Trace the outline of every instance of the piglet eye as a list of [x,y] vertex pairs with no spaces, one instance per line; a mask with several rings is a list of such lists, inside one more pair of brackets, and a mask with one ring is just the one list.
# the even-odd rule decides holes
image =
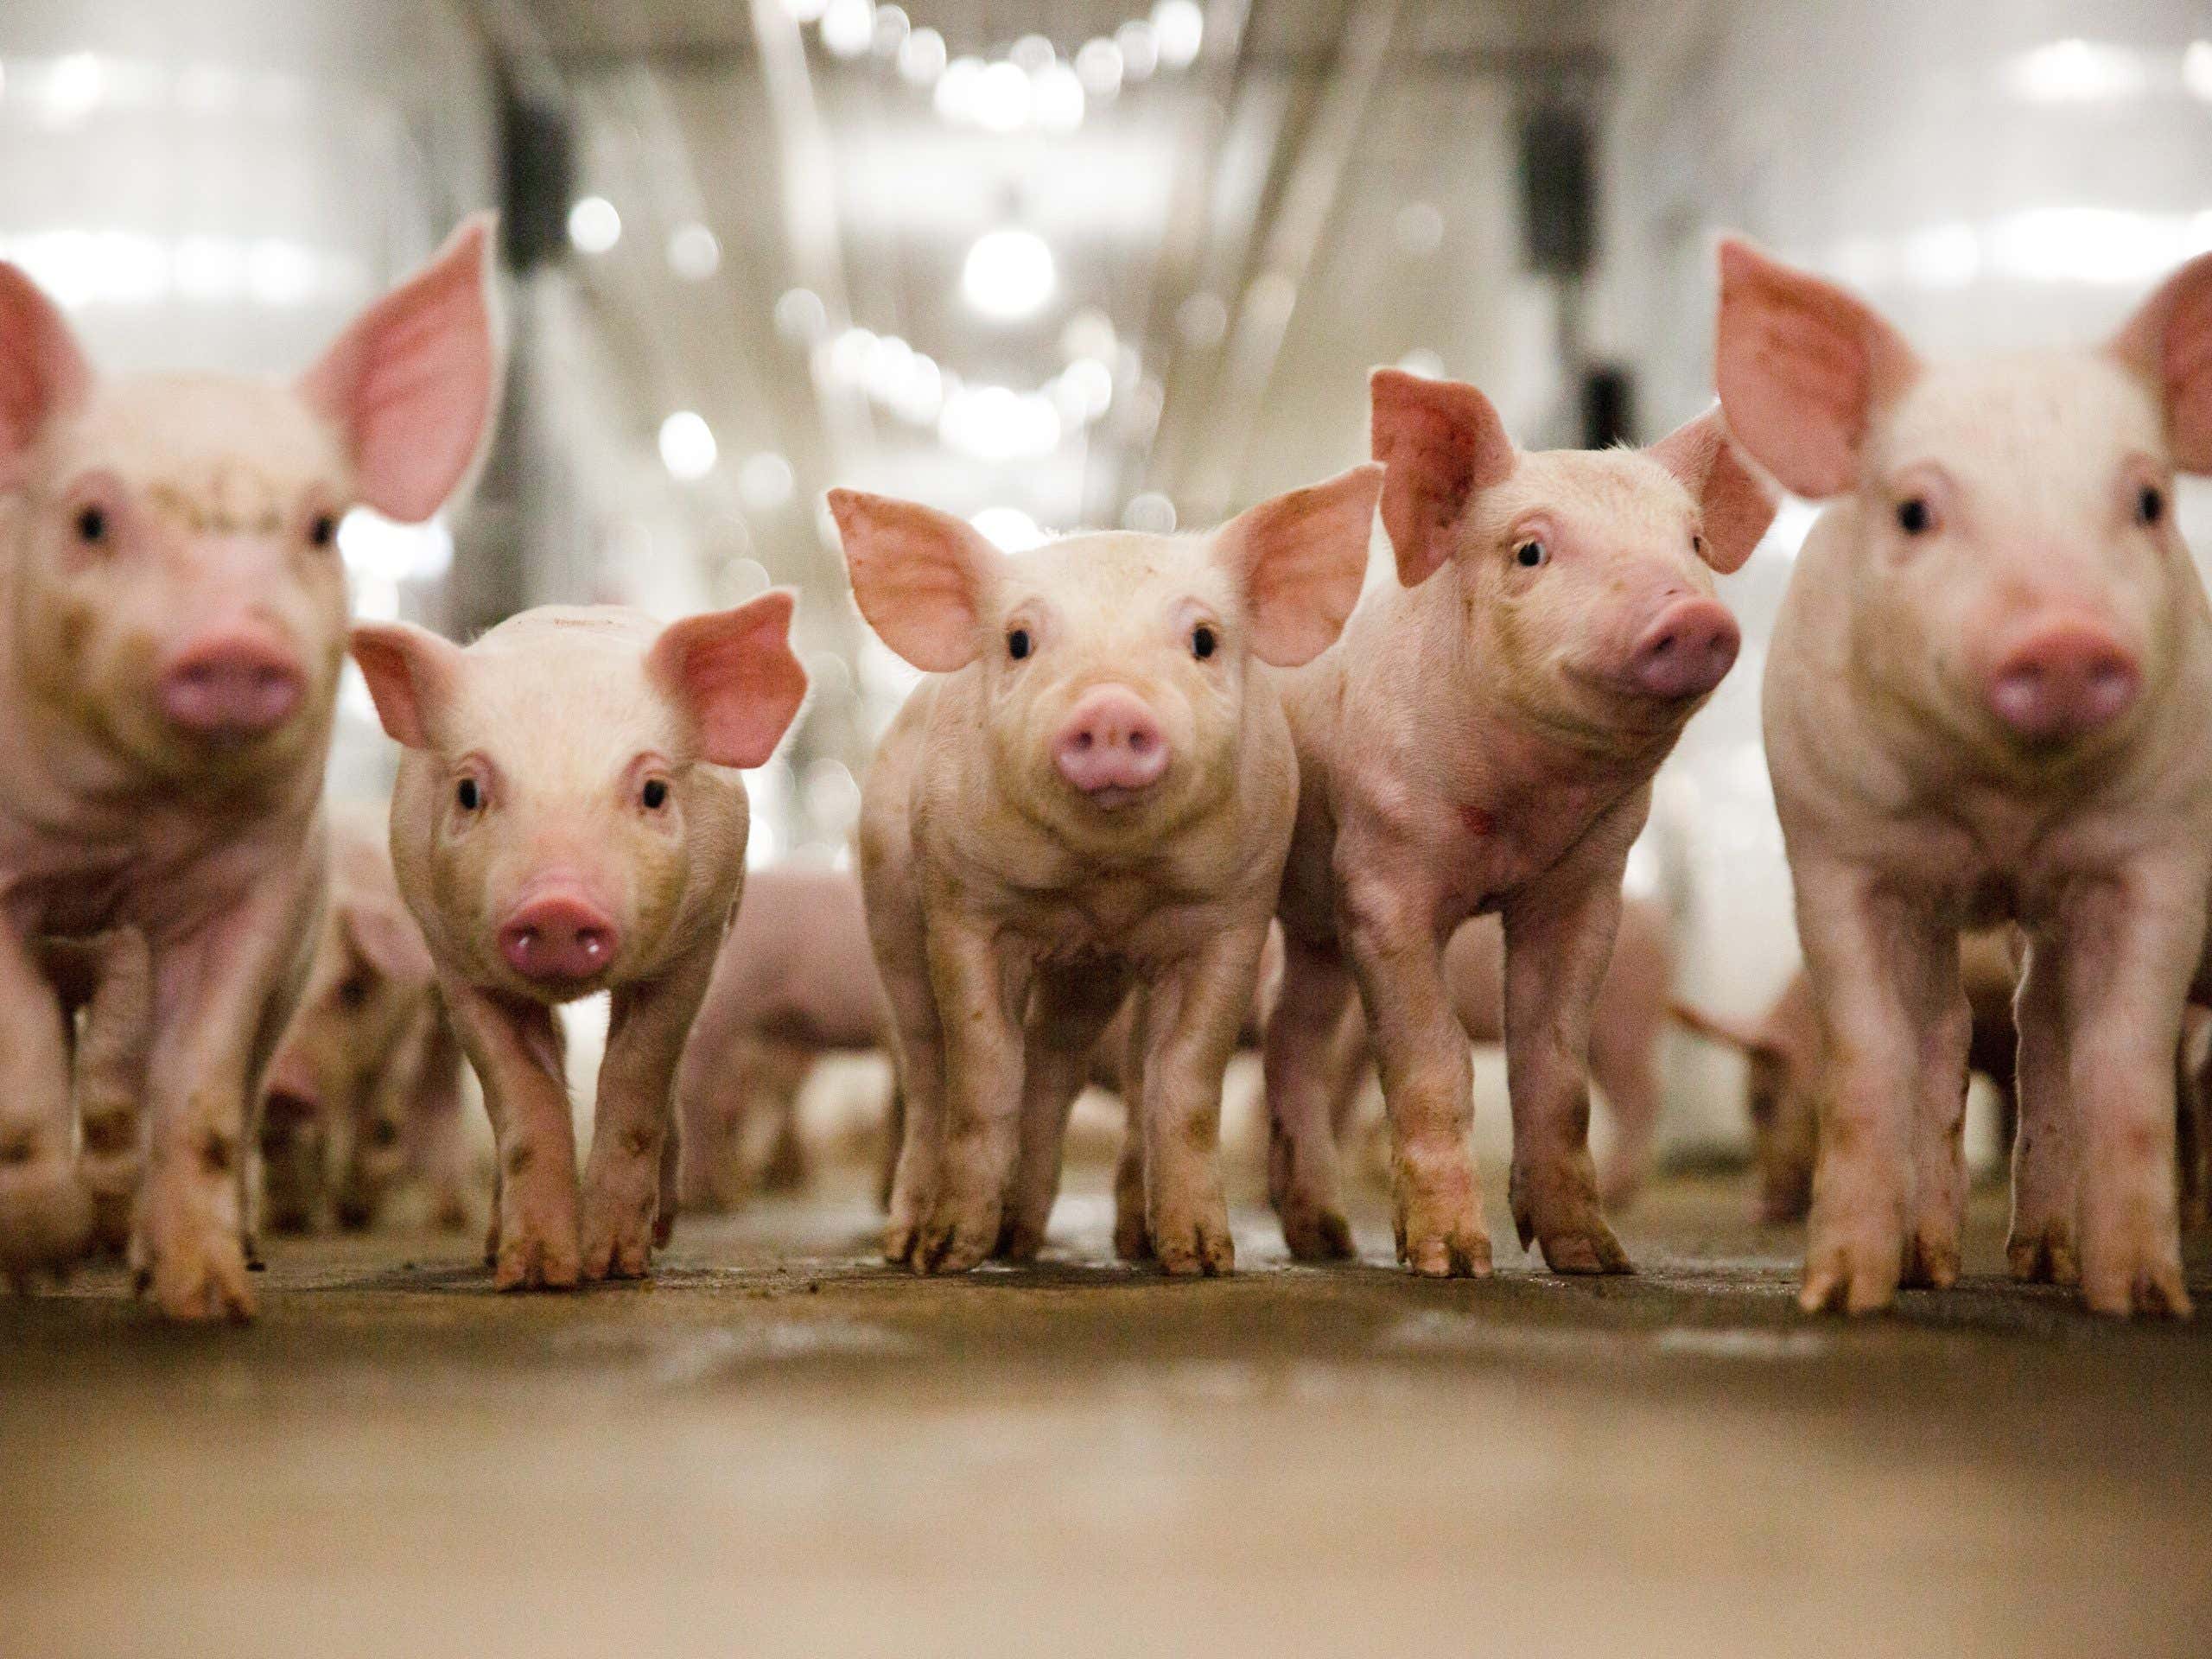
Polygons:
[[456,785],[455,798],[457,805],[463,812],[474,812],[481,804],[481,791],[476,780],[472,778],[462,778]]
[[80,510],[76,518],[74,528],[79,539],[87,544],[97,545],[106,542],[109,531],[108,517],[105,510],[96,505],[87,505]]
[[642,787],[640,798],[645,808],[649,810],[658,810],[666,804],[670,789],[664,779],[653,779],[646,781]]
[[1522,568],[1534,569],[1548,563],[1549,556],[1548,550],[1544,543],[1536,539],[1520,543],[1515,550],[1516,562]]
[[341,982],[337,988],[337,999],[343,1007],[357,1010],[365,1005],[368,999],[370,988],[367,980],[359,976],[352,976]]
[[334,543],[337,529],[337,522],[334,517],[327,512],[317,515],[309,527],[308,540],[315,548],[327,548]]
[[1192,637],[1192,650],[1194,657],[1200,660],[1209,659],[1216,653],[1218,643],[1217,635],[1211,626],[1200,625],[1194,628]]
[[1925,498],[1911,497],[1899,503],[1896,511],[1897,523],[1908,536],[1921,536],[1934,527],[1934,514]]
[[2139,523],[2147,527],[2158,525],[2164,517],[2165,503],[2163,492],[2155,486],[2145,486],[2139,492],[2136,505],[2136,512]]
[[1033,647],[1032,639],[1027,630],[1017,628],[1010,632],[1007,637],[1007,644],[1009,658],[1017,661],[1024,659],[1030,654]]

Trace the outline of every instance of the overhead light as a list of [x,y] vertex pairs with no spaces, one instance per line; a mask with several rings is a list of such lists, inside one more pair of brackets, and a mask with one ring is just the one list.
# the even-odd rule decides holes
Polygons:
[[1082,357],[1069,364],[1057,380],[1078,422],[1086,423],[1096,420],[1111,406],[1115,377],[1107,364],[1094,357]]
[[2191,43],[2183,54],[2182,77],[2184,87],[2191,95],[2204,102],[2212,103],[2212,40],[2198,40]]
[[1008,59],[1032,76],[1035,75],[1057,60],[1056,48],[1049,39],[1041,35],[1031,34],[1019,38],[1008,51]]
[[970,248],[963,267],[962,291],[970,306],[985,316],[1001,321],[1016,321],[1037,313],[1052,296],[1058,278],[1051,248],[1035,232],[1019,228],[1007,228],[984,233]]
[[601,196],[588,196],[579,200],[571,207],[568,219],[569,235],[573,245],[585,254],[598,255],[611,250],[620,239],[622,227],[620,213],[610,201]]
[[56,60],[49,73],[46,92],[47,113],[56,125],[72,124],[87,116],[101,101],[105,79],[102,60],[92,52],[76,52]]
[[1123,76],[1123,57],[1118,46],[1110,39],[1095,38],[1086,42],[1076,54],[1074,68],[1088,95],[1103,102],[1117,95]]
[[779,508],[791,499],[795,482],[792,467],[784,456],[772,451],[762,451],[747,457],[739,470],[738,482],[741,497],[748,509],[766,512]]
[[828,327],[826,307],[817,294],[801,286],[786,290],[777,301],[773,314],[777,328],[786,339],[801,343],[810,343],[820,338]]
[[1979,274],[1981,263],[1980,241],[1972,226],[1955,221],[1923,227],[1904,238],[1899,252],[1905,276],[1919,285],[1936,289],[1955,289],[1970,286]]
[[2109,101],[2136,95],[2143,90],[2147,79],[2146,68],[2138,54],[2126,48],[2075,37],[2056,41],[2022,54],[2012,60],[2002,71],[2004,81],[2015,95],[2031,102],[2054,103]]
[[1175,530],[1178,521],[1177,511],[1171,499],[1159,492],[1144,492],[1132,498],[1124,510],[1122,521],[1124,528],[1135,531],[1154,534],[1169,534]]
[[1124,79],[1134,82],[1148,79],[1159,64],[1160,42],[1154,25],[1141,20],[1133,20],[1122,25],[1113,38],[1122,57]]
[[1152,25],[1157,38],[1160,63],[1175,70],[1186,67],[1196,59],[1203,41],[1204,17],[1196,0],[1159,0],[1152,13]]
[[817,22],[823,14],[828,0],[784,0],[785,9],[795,22],[803,24]]
[[947,48],[943,35],[934,28],[925,27],[911,31],[899,48],[898,67],[901,76],[913,85],[924,86],[933,86],[945,72],[948,61]]
[[715,467],[718,452],[715,436],[704,419],[693,410],[680,410],[667,416],[658,432],[658,451],[670,474],[681,480],[692,481],[704,477]]
[[1033,115],[1038,125],[1048,131],[1068,133],[1080,128],[1085,113],[1085,90],[1074,68],[1056,60],[1033,73],[1032,79]]
[[1014,131],[1029,121],[1034,92],[1028,74],[1012,60],[1001,60],[986,65],[976,78],[970,95],[969,118],[988,130],[1002,133]]
[[1024,553],[1045,543],[1046,535],[1031,515],[1017,507],[1001,505],[984,508],[971,518],[969,523],[1000,550],[1011,554]]
[[1052,399],[1042,392],[1019,393],[1002,385],[963,386],[947,392],[938,423],[938,436],[947,446],[977,459],[995,461],[1036,458],[1050,454],[1058,447],[1062,433],[1061,418]]
[[875,55],[887,59],[895,57],[912,32],[911,20],[903,8],[896,4],[879,4],[875,9],[872,22],[871,48]]
[[714,275],[719,265],[721,254],[718,240],[707,226],[695,221],[678,226],[670,236],[666,254],[671,268],[678,276],[690,281],[702,281]]
[[823,47],[840,58],[854,58],[868,53],[873,45],[874,32],[874,0],[830,0],[821,16],[819,28]]

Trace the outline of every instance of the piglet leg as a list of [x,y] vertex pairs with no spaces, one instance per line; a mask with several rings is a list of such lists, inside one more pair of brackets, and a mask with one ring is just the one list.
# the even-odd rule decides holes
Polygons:
[[2080,1279],[2078,1220],[2080,1148],[2079,1128],[2069,1096],[2069,1026],[2065,1001],[2065,961],[2063,944],[2055,931],[2047,928],[2031,937],[2015,1005],[2018,1046],[2018,1079],[2020,1113],[2012,1150],[2012,1214],[2006,1249],[2011,1276],[2023,1281],[2075,1285]]
[[685,1037],[705,993],[720,941],[715,937],[677,960],[659,978],[618,987],[614,991],[591,1150],[584,1174],[581,1268],[586,1280],[645,1277],[661,1202],[664,1155],[672,1140],[673,1084]]
[[1234,1253],[1219,1166],[1218,1135],[1224,1075],[1249,1004],[1268,928],[1264,918],[1255,925],[1223,930],[1192,957],[1141,986],[1134,1023],[1143,1061],[1138,1101],[1131,1103],[1144,1132],[1147,1216],[1152,1248],[1161,1268],[1171,1275],[1219,1275],[1234,1270]]
[[1344,960],[1333,947],[1312,944],[1286,931],[1283,978],[1263,1039],[1263,1074],[1268,1125],[1268,1192],[1293,1256],[1303,1261],[1345,1259],[1353,1254],[1351,1233],[1344,1206],[1337,1127],[1331,1119],[1344,1080],[1336,1074],[1341,1058],[1335,1038],[1346,1018],[1356,1018],[1357,986]]
[[1621,906],[1618,868],[1579,871],[1570,863],[1516,893],[1504,912],[1504,1035],[1513,1135],[1510,1204],[1523,1249],[1534,1240],[1554,1272],[1586,1274],[1630,1272],[1631,1264],[1603,1217],[1589,1145],[1588,1053],[1592,1009],[1608,968]]
[[73,1162],[68,1033],[61,1004],[20,938],[0,925],[0,1273],[20,1289],[36,1269],[61,1267],[83,1255],[93,1227],[93,1205]]
[[1109,970],[1039,973],[1033,990],[1024,1033],[1025,1055],[1019,1150],[1005,1205],[996,1254],[1016,1262],[1033,1261],[1041,1248],[1060,1182],[1065,1135],[1069,1113],[1089,1077],[1091,1050],[1125,998],[1127,976]]
[[576,1165],[572,1111],[563,1071],[562,1042],[554,1011],[542,1005],[448,980],[440,988],[467,1053],[477,1071],[494,1135],[499,1171],[487,1252],[499,1289],[573,1287],[579,1277]]
[[84,988],[82,1027],[73,1069],[77,1115],[82,1135],[77,1167],[93,1202],[93,1248],[120,1255],[129,1246],[132,1213],[143,1161],[143,1133],[147,1065],[153,1036],[154,1007],[151,957],[143,934],[134,928],[118,928],[92,942],[87,966],[92,977]]
[[942,1178],[934,1205],[912,1253],[911,1263],[918,1272],[965,1271],[982,1261],[998,1242],[1004,1193],[1017,1157],[1024,1064],[1021,1018],[1029,989],[1027,967],[1004,959],[989,930],[949,916],[931,925],[927,943],[930,979],[943,1031],[945,1077]]

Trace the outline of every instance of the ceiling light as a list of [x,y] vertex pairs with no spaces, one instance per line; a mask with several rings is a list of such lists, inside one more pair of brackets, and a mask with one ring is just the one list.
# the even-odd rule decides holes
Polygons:
[[2212,40],[2199,40],[2191,43],[2184,52],[2182,63],[2182,77],[2184,86],[2189,92],[2202,101],[2212,104]]
[[620,214],[611,202],[601,196],[587,196],[574,203],[568,218],[568,232],[572,244],[582,252],[595,255],[609,251],[620,239],[622,226]]
[[1134,82],[1147,79],[1158,65],[1160,54],[1159,35],[1153,25],[1139,19],[1122,24],[1115,35],[1114,41],[1122,55],[1124,79]]
[[784,0],[785,9],[795,22],[804,24],[817,21],[823,14],[828,0]]
[[715,274],[719,266],[721,253],[718,240],[708,227],[695,221],[679,226],[670,236],[666,254],[672,270],[688,281],[702,281]]
[[664,466],[674,478],[688,481],[701,479],[712,470],[717,459],[717,445],[711,429],[700,414],[683,410],[666,417],[658,432],[658,449]]
[[1011,60],[1000,60],[985,66],[974,81],[969,116],[981,127],[1002,134],[1018,130],[1029,120],[1034,95],[1029,75]]
[[1023,553],[1041,545],[1047,539],[1042,529],[1029,514],[1016,507],[1001,505],[985,508],[973,516],[969,522],[982,534],[1002,551],[1011,554]]
[[911,20],[902,7],[895,4],[880,4],[875,9],[872,24],[871,48],[875,55],[885,58],[895,57],[911,34]]
[[1196,0],[1159,0],[1152,13],[1152,23],[1158,40],[1159,58],[1163,66],[1175,69],[1185,68],[1196,59],[1203,41],[1204,19]]
[[937,29],[926,27],[911,31],[899,48],[898,69],[904,79],[917,86],[932,86],[944,72],[948,63],[947,48],[943,36]]
[[794,473],[790,462],[781,454],[765,450],[747,457],[740,468],[738,482],[741,497],[747,507],[758,512],[773,511],[789,502],[794,489]]
[[779,331],[787,339],[804,344],[818,339],[827,328],[826,308],[817,294],[802,286],[787,290],[779,297],[774,308],[774,320]]
[[1121,49],[1109,39],[1096,38],[1086,42],[1076,54],[1074,67],[1088,95],[1104,102],[1118,93],[1124,72]]
[[977,459],[996,461],[1042,457],[1058,448],[1062,430],[1060,417],[1051,398],[1039,392],[1019,393],[1003,385],[962,386],[947,394],[938,423],[939,437],[947,446]]
[[1095,420],[1106,412],[1111,403],[1114,384],[1113,373],[1106,363],[1096,358],[1084,357],[1071,362],[1059,378],[1059,384],[1065,388],[1069,400],[1084,421]]
[[985,67],[981,58],[963,56],[950,61],[934,87],[933,102],[938,115],[950,121],[961,122],[973,119],[977,86]]
[[995,321],[1012,321],[1032,315],[1046,304],[1055,289],[1057,276],[1052,251],[1038,234],[1024,229],[1008,228],[988,232],[977,239],[966,256],[962,274],[962,290],[969,303],[978,312]]
[[821,16],[819,27],[823,45],[836,56],[849,59],[867,53],[874,43],[874,0],[830,0]]
[[1038,125],[1049,132],[1071,132],[1080,127],[1085,113],[1085,92],[1077,73],[1066,64],[1055,60],[1034,73],[1032,79],[1033,111]]
[[1124,510],[1122,518],[1123,528],[1135,531],[1154,534],[1171,534],[1177,527],[1178,517],[1173,502],[1165,494],[1156,492],[1144,492],[1132,498]]
[[2048,103],[2103,101],[2132,96],[2142,91],[2147,76],[2139,55],[2126,48],[2075,37],[2050,42],[2020,54],[2005,66],[2003,79],[2015,95],[2031,102]]

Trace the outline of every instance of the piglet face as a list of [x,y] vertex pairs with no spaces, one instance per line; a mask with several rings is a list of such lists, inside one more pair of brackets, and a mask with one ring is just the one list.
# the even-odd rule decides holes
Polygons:
[[1940,365],[1924,364],[1885,321],[1850,295],[1733,241],[1723,246],[1719,364],[1722,394],[1747,446],[1794,490],[1847,499],[1851,595],[1859,662],[1901,707],[1999,761],[2068,760],[2123,737],[2173,674],[2183,626],[2202,601],[2171,510],[2175,471],[2212,467],[2212,258],[2184,267],[2105,349]]
[[489,416],[496,359],[484,289],[486,226],[468,225],[429,268],[371,308],[299,384],[287,387],[213,377],[101,380],[79,349],[56,308],[16,269],[0,264],[0,487],[20,496],[10,559],[17,575],[10,628],[26,686],[43,711],[142,773],[168,781],[251,777],[310,763],[326,739],[345,642],[345,581],[335,539],[340,518],[358,501],[406,519],[428,517],[465,473]]
[[1001,791],[1027,816],[1079,845],[1151,839],[1223,800],[1235,785],[1250,661],[1300,664],[1333,643],[1357,597],[1381,474],[1371,466],[1263,504],[1207,537],[1109,533],[1071,537],[1016,559],[1001,556],[963,522],[911,504],[847,492],[831,493],[861,610],[891,645],[918,666],[978,676],[991,768]]
[[792,596],[777,590],[740,607],[658,628],[648,617],[611,607],[538,609],[501,625],[466,651],[405,624],[357,627],[353,645],[388,733],[409,747],[394,804],[393,848],[401,884],[436,954],[470,980],[545,1001],[560,1001],[652,974],[669,957],[673,933],[718,880],[742,864],[746,831],[742,791],[721,769],[765,763],[804,700],[806,679],[786,641]]
[[1509,442],[1487,401],[1475,388],[1382,370],[1372,384],[1375,454],[1389,465],[1383,507],[1402,582],[1415,587],[1448,569],[1464,602],[1471,654],[1499,672],[1511,699],[1538,728],[1598,743],[1676,730],[1732,667],[1740,642],[1736,621],[1715,596],[1713,572],[1735,569],[1772,519],[1772,499],[1738,460],[1716,414],[1694,421],[1645,451],[1520,453]]

